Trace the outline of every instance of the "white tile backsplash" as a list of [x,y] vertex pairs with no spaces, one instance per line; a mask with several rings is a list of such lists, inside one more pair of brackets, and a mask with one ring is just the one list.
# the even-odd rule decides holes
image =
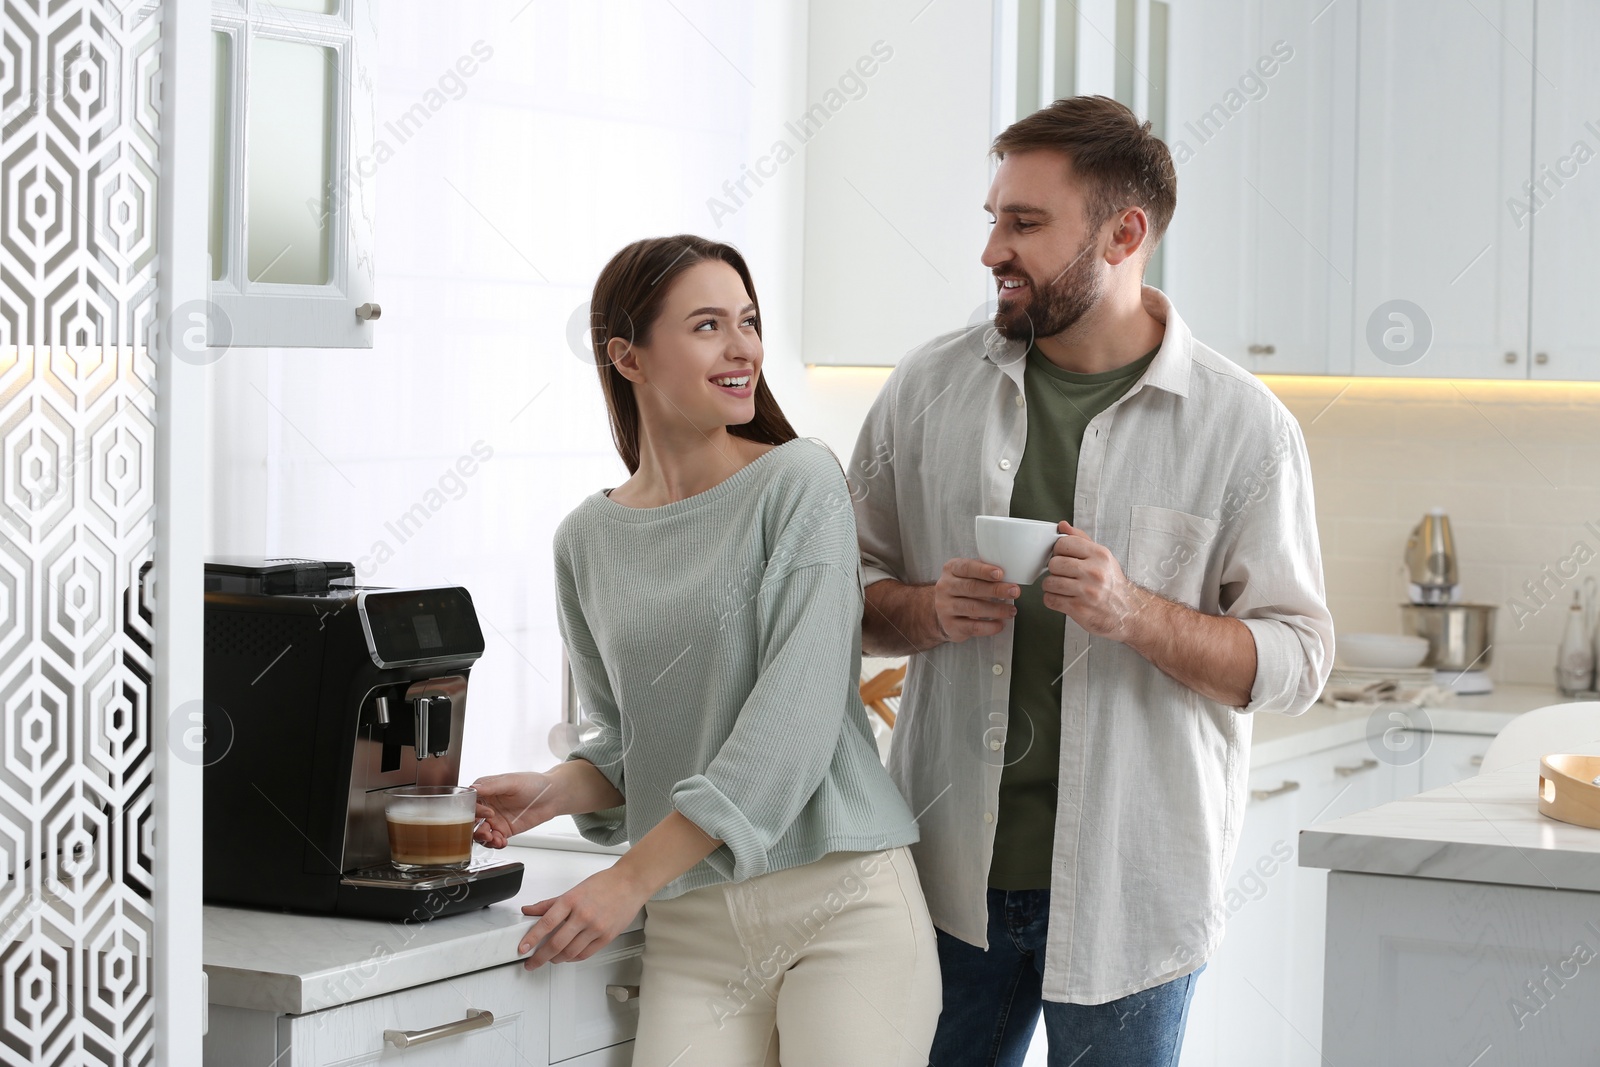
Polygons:
[[[1409,532],[1430,507],[1443,507],[1452,520],[1465,599],[1499,605],[1491,675],[1501,683],[1549,684],[1568,603],[1584,576],[1600,577],[1600,385],[1568,384],[1355,380],[1281,377],[1266,381],[1300,421],[1311,458],[1330,603],[1338,632],[1396,632],[1406,588],[1402,557]],[[1548,578],[1580,541],[1595,557],[1566,580]],[[1548,588],[1543,608],[1523,590],[1530,581]],[[1534,612],[1520,623],[1512,609],[1513,597]]]

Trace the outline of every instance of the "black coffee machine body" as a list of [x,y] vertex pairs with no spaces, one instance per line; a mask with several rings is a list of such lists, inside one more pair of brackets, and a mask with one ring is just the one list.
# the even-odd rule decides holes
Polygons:
[[457,785],[471,666],[484,652],[484,641],[469,593],[460,587],[389,589],[357,587],[351,564],[295,560],[228,560],[210,561],[205,570],[205,709],[204,896],[210,902],[416,921],[472,909],[516,895],[522,876],[521,863],[476,861],[463,871],[446,868],[401,873],[390,865],[383,790],[400,785]]

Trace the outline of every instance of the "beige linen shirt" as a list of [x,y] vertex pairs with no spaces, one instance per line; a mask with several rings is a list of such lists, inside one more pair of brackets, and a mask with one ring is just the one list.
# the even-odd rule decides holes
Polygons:
[[[1242,619],[1256,641],[1257,671],[1248,706],[1232,709],[1179,684],[1127,646],[1066,623],[1062,665],[1061,742],[1044,997],[1058,1002],[1104,1003],[1192,972],[1209,958],[1223,934],[1225,885],[1243,818],[1253,713],[1301,714],[1315,701],[1328,676],[1333,648],[1304,440],[1295,419],[1259,380],[1194,339],[1163,293],[1145,286],[1144,307],[1167,328],[1150,368],[1126,395],[1090,422],[1081,441],[1074,524],[1114,554],[1130,580],[1201,612]],[[1024,377],[1026,346],[980,325],[935,338],[900,361],[867,416],[849,470],[862,552],[864,586],[885,579],[931,584],[951,558],[977,558],[973,516],[1008,514],[1013,481],[1027,437]],[[1007,730],[1029,728],[1008,713],[1013,633],[1010,622],[999,635],[938,646],[911,658],[888,768],[921,822],[921,843],[912,846],[934,923],[964,941],[987,949],[987,883]]]

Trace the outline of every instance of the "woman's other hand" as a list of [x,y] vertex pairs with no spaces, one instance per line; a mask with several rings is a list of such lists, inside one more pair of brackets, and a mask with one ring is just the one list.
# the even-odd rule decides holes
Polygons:
[[603,948],[624,930],[644,906],[652,891],[623,870],[613,867],[593,875],[560,896],[522,907],[523,914],[538,917],[517,947],[519,956],[539,946],[523,966],[531,970],[549,962],[568,962],[584,960]]

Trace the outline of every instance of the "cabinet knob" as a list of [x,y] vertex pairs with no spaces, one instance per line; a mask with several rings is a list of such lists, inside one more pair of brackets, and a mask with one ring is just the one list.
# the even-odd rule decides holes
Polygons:
[[378,320],[381,316],[381,307],[378,303],[368,302],[358,306],[355,310],[356,317],[363,321]]
[[1504,353],[1504,362],[1511,364],[1518,362],[1518,353],[1515,351],[1508,351]]
[[1542,365],[1549,363],[1549,355],[1545,352],[1537,352],[1534,358],[1536,363]]
[[635,985],[624,985],[612,984],[605,987],[606,995],[619,1003],[625,1003],[638,997],[640,987]]
[[489,1027],[495,1022],[491,1011],[468,1008],[464,1019],[419,1030],[386,1029],[383,1033],[385,1043],[402,1049]]
[[1250,344],[1247,350],[1250,355],[1270,355],[1275,354],[1275,346],[1271,344]]

